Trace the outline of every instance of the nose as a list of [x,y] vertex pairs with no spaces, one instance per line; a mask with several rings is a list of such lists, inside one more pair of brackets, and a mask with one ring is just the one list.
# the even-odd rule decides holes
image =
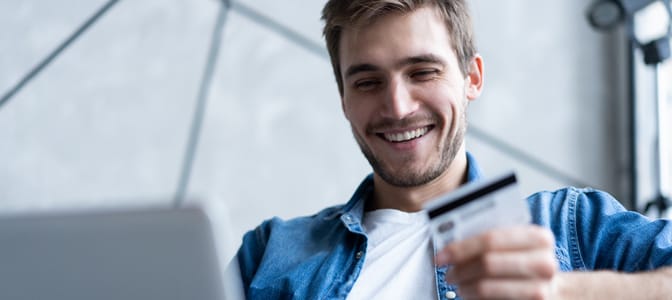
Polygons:
[[396,78],[389,81],[383,109],[380,114],[384,117],[396,119],[402,119],[414,113],[418,108],[418,102],[414,99],[407,82],[401,79]]

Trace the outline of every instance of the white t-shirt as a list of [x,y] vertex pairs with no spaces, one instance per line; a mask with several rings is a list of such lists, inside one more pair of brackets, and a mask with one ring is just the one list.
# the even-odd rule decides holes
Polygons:
[[437,299],[432,245],[430,241],[428,216],[423,211],[412,213],[408,213],[392,209],[381,209],[365,213],[362,224],[368,237],[367,251],[363,268],[347,299]]

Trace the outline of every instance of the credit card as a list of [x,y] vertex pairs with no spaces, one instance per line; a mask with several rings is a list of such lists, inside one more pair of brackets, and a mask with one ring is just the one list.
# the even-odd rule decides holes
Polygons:
[[430,218],[430,229],[435,249],[440,250],[452,241],[465,239],[491,229],[509,226],[530,224],[531,218],[527,202],[520,194],[515,173],[509,173],[504,175],[467,184],[456,190],[443,195],[428,202],[424,207]]

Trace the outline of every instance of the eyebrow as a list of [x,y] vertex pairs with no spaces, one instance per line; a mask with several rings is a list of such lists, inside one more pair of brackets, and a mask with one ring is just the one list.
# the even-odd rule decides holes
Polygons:
[[345,78],[347,78],[354,75],[358,73],[381,70],[380,69],[380,68],[374,65],[370,64],[358,64],[350,66],[346,71],[345,74]]
[[446,66],[447,65],[445,61],[441,58],[433,54],[424,54],[422,55],[421,55],[409,57],[401,61],[397,64],[397,67],[401,67],[415,64],[424,63],[431,63],[438,64],[442,66]]
[[[406,66],[411,65],[422,63],[431,63],[438,64],[442,66],[446,66],[446,62],[441,58],[435,55],[431,54],[423,54],[421,55],[413,56],[403,59],[396,64],[396,67],[399,68]],[[351,66],[346,70],[345,74],[345,78],[347,78],[361,72],[377,71],[382,68],[372,64],[365,63],[363,64],[356,64]]]

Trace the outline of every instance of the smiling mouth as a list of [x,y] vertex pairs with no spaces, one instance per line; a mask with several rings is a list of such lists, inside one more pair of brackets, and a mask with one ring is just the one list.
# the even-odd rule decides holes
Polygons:
[[427,126],[416,129],[393,133],[378,133],[377,135],[381,137],[385,140],[389,142],[398,143],[407,142],[422,137],[432,129],[432,126]]

